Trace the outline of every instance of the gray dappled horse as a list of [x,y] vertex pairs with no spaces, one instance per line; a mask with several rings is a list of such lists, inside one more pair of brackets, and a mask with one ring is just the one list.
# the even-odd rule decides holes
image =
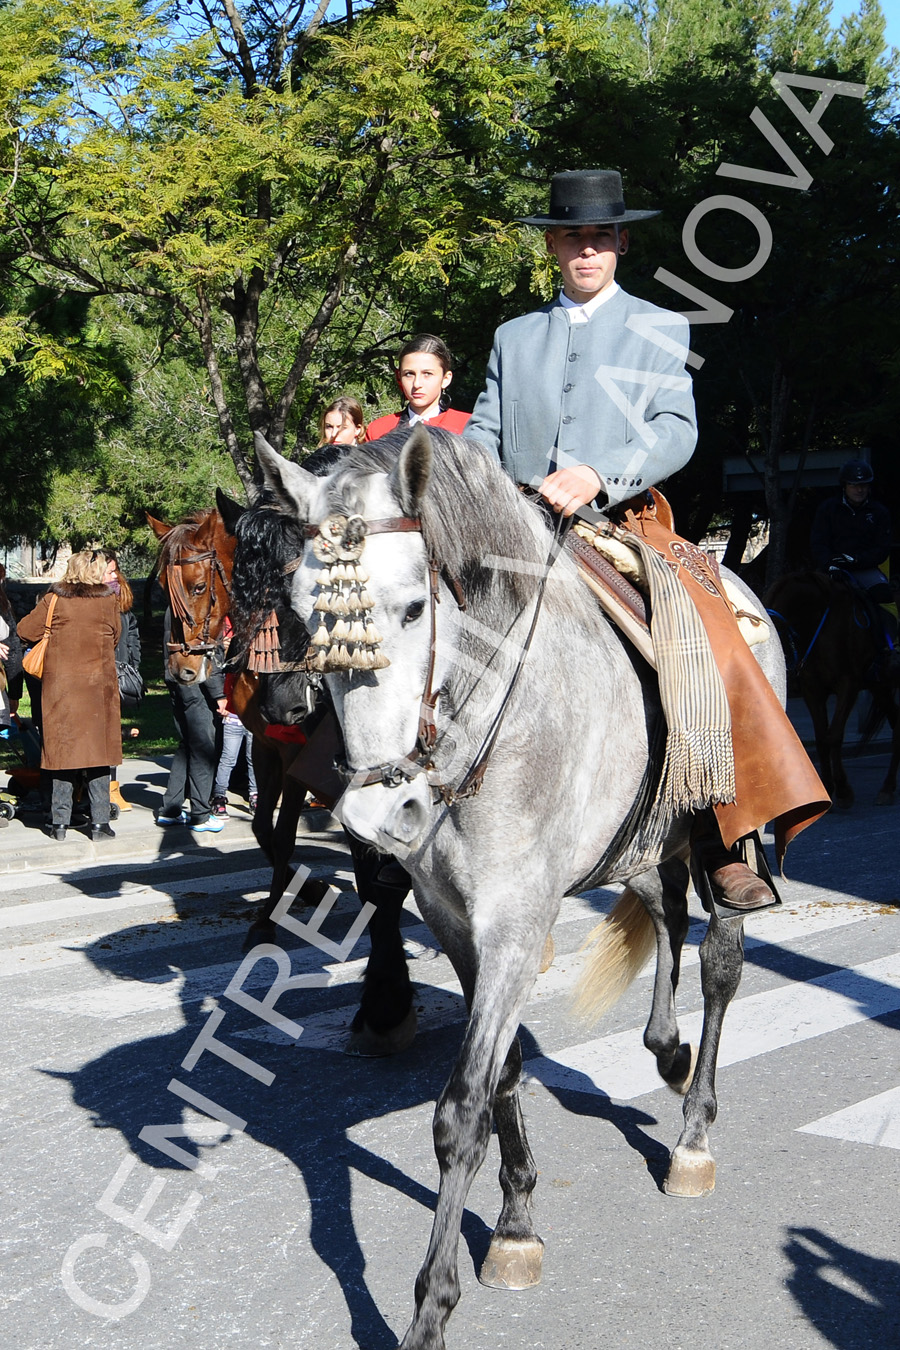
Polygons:
[[[372,666],[373,643],[390,664],[326,674],[345,740],[348,783],[338,814],[354,834],[404,859],[423,915],[454,965],[470,1011],[461,1053],[436,1107],[433,1132],[441,1183],[430,1244],[415,1286],[416,1309],[401,1350],[443,1350],[443,1326],[459,1297],[457,1246],[465,1199],[497,1123],[503,1204],[480,1279],[499,1288],[521,1288],[539,1282],[542,1246],[529,1213],[536,1174],[516,1093],[522,1061],[517,1029],[562,897],[611,881],[628,885],[602,932],[588,981],[621,992],[656,945],[657,967],[652,1012],[644,1038],[666,1083],[684,1096],[684,1128],[672,1157],[664,1189],[681,1196],[706,1194],[715,1180],[706,1131],[717,1115],[713,1076],[722,1019],[741,977],[743,916],[712,917],[700,951],[706,1016],[699,1053],[680,1043],[673,996],[687,923],[688,818],[663,822],[664,844],[656,861],[635,855],[633,804],[646,789],[650,741],[659,714],[654,682],[605,618],[564,552],[549,572],[542,607],[517,682],[513,678],[553,539],[543,517],[485,452],[449,433],[416,429],[405,443],[396,436],[351,450],[329,479],[318,479],[280,457],[258,436],[257,451],[271,486],[305,524],[310,543],[295,574],[291,603],[319,637],[338,573],[322,544],[326,534],[365,571],[349,584],[366,588],[367,617],[377,629],[362,660]],[[511,690],[479,792],[465,791],[506,694]],[[783,659],[777,642],[755,647],[783,698]],[[603,987],[586,990],[588,1002],[603,1002]],[[346,663],[348,648],[331,650]]]

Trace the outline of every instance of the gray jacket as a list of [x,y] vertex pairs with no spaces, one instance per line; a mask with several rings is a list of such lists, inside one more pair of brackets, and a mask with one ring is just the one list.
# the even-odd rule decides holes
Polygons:
[[484,445],[497,456],[517,482],[536,486],[547,474],[558,468],[587,463],[599,473],[611,505],[666,479],[691,459],[697,436],[691,380],[683,365],[689,348],[689,324],[680,316],[619,291],[583,324],[573,324],[559,300],[501,326],[495,334],[484,388],[463,436]]

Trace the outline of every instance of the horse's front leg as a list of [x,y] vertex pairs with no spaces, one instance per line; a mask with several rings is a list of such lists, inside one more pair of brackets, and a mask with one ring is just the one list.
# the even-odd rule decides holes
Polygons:
[[[844,679],[837,688],[834,711],[827,729],[824,744],[824,755],[827,760],[827,775],[823,775],[826,787],[838,808],[849,809],[854,803],[854,794],[844,767],[842,751],[846,725],[858,695],[858,686]],[[818,746],[818,731],[816,737]]]
[[743,913],[723,918],[714,912],[710,915],[709,928],[700,949],[702,989],[704,1000],[704,1024],[695,1072],[684,1102],[684,1128],[672,1156],[663,1188],[667,1194],[685,1197],[696,1197],[711,1194],[715,1184],[715,1163],[709,1149],[707,1131],[718,1115],[715,1085],[716,1060],[725,1012],[738,987],[743,965]]
[[652,920],[656,934],[657,960],[651,1014],[643,1036],[645,1047],[655,1055],[659,1074],[673,1090],[683,1095],[690,1085],[695,1059],[695,1049],[688,1043],[680,1043],[674,998],[679,979],[682,948],[688,931],[687,890],[690,872],[683,859],[674,858],[629,881],[629,886],[640,898]]
[[[539,966],[546,933],[539,932],[525,950],[515,946],[507,928],[479,935],[478,971],[469,1023],[460,1056],[436,1107],[433,1128],[435,1150],[440,1170],[440,1186],[429,1248],[415,1284],[416,1311],[400,1350],[444,1350],[443,1328],[459,1298],[458,1249],[461,1220],[468,1192],[488,1148],[494,1102],[521,1012]],[[530,1192],[531,1157],[517,1154],[513,1135],[525,1136],[520,1115],[511,1126],[513,1110],[504,1091],[498,1119],[506,1150],[504,1170],[509,1192],[501,1219],[518,1241],[536,1240],[527,1217],[527,1205],[513,1197],[524,1187]],[[504,1088],[518,1077],[518,1062],[512,1058]]]
[[376,907],[368,929],[372,950],[366,967],[361,1004],[352,1022],[347,1054],[374,1057],[395,1054],[407,1048],[414,1039],[418,1019],[412,1001],[412,989],[400,922],[403,903],[410,890],[410,878],[385,881],[380,876],[391,859],[347,833],[347,838],[353,860],[357,891],[361,904],[370,903]]
[[479,1278],[486,1286],[503,1289],[523,1289],[540,1283],[544,1242],[535,1233],[530,1208],[537,1172],[526,1136],[518,1090],[522,1066],[521,1042],[516,1035],[507,1056],[495,1096],[494,1115],[501,1157],[499,1178],[504,1202]]

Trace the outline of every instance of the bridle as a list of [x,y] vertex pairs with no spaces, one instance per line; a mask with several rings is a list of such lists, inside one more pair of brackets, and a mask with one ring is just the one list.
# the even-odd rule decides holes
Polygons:
[[[380,783],[389,787],[397,787],[421,773],[433,773],[432,753],[437,737],[435,714],[440,691],[434,687],[436,648],[437,606],[440,602],[439,581],[442,571],[460,610],[465,610],[466,602],[461,583],[430,557],[428,564],[429,592],[429,657],[420,704],[415,748],[400,759],[368,768],[354,769],[342,761],[336,761],[337,772],[347,782],[359,787]],[[422,533],[422,522],[418,517],[396,516],[362,521],[366,539],[373,535],[395,533]],[[319,535],[320,526],[309,524],[302,529],[305,538],[314,539]],[[286,565],[284,571],[288,574],[297,569],[303,560],[302,555]]]
[[[541,609],[547,576],[561,548],[570,520],[559,516],[548,557],[538,585],[535,607],[530,626],[504,697],[479,750],[455,789],[440,780],[432,757],[438,735],[435,716],[440,689],[434,687],[436,651],[437,606],[440,602],[440,581],[443,577],[461,612],[466,610],[466,601],[461,582],[430,555],[428,563],[429,613],[429,657],[420,704],[415,748],[399,759],[368,767],[354,768],[343,761],[335,760],[336,771],[344,781],[358,789],[379,783],[388,788],[396,788],[424,773],[436,800],[450,806],[479,792],[508,707],[529,650]],[[394,517],[362,522],[366,535],[405,532],[422,533],[421,520],[411,517]],[[306,525],[303,534],[310,539],[317,537],[319,526]],[[297,558],[285,571],[300,565]]]
[[[163,569],[163,582],[168,594],[173,617],[182,624],[182,641],[168,641],[169,651],[174,654],[205,656],[215,650],[217,644],[209,638],[211,622],[217,601],[215,580],[217,575],[226,594],[230,601],[231,591],[228,575],[215,547],[204,549],[189,543],[183,546],[183,550]],[[200,640],[187,641],[185,635],[188,631],[195,632],[202,625],[194,619],[181,569],[186,565],[194,565],[208,562],[208,606],[203,619]]]

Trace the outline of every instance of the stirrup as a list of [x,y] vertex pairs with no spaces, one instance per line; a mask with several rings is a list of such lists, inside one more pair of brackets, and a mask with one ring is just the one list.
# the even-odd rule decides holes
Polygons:
[[782,904],[782,900],[771,873],[759,833],[754,831],[738,840],[735,846],[738,851],[733,861],[745,863],[771,890],[774,898],[771,903],[745,912],[720,904],[716,901],[709,873],[702,860],[702,848],[690,848],[690,870],[693,884],[706,913],[714,913],[721,919],[740,917],[746,918],[748,914],[762,913]]

